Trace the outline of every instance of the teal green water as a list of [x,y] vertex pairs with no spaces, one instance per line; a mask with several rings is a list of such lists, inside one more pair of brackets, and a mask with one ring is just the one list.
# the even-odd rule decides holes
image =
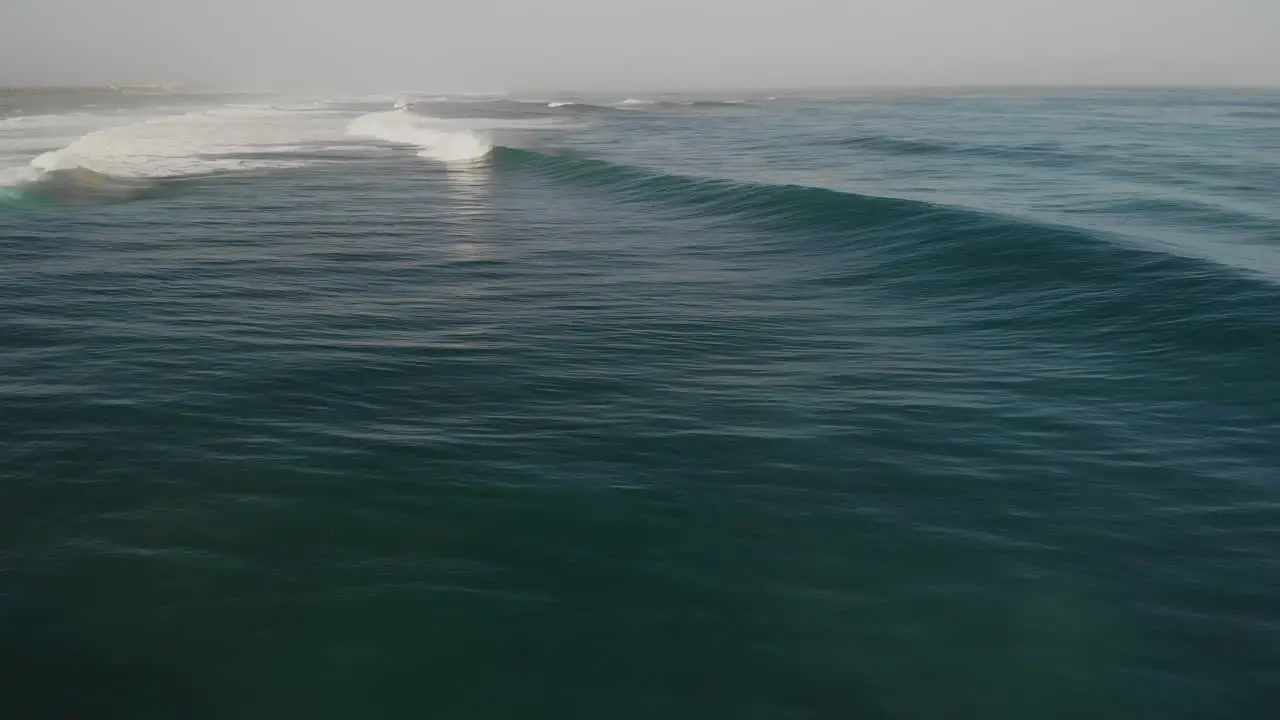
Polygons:
[[1275,92],[1084,92],[1037,94],[614,98],[310,98],[51,96],[15,100],[0,123],[0,715],[7,718],[1155,718],[1267,718],[1280,704],[1280,97]]

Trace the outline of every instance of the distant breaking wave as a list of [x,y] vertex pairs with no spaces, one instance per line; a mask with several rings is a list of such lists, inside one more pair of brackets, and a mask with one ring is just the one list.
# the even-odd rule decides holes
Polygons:
[[410,145],[419,148],[418,156],[444,162],[468,162],[484,158],[493,148],[491,141],[479,132],[447,127],[441,121],[414,114],[403,108],[396,110],[372,113],[357,118],[350,123],[347,131],[353,135],[374,138],[397,144]]
[[447,163],[472,163],[486,158],[497,144],[493,133],[560,126],[562,120],[550,116],[536,117],[481,117],[445,118],[422,115],[406,108],[396,110],[375,112],[358,117],[349,124],[347,130],[349,134],[417,148],[419,157]]
[[609,112],[615,112],[620,108],[612,105],[602,105],[590,103],[582,101],[558,101],[545,104],[547,108],[553,111],[559,112],[580,113]]
[[229,171],[293,167],[306,164],[307,160],[301,150],[330,142],[342,135],[331,114],[265,106],[231,106],[137,120],[87,132],[59,149],[41,153],[23,167],[5,169],[0,176],[0,185],[17,186],[38,182],[53,173],[74,173],[67,178],[111,177],[123,181],[190,177]]
[[648,108],[658,109],[679,108],[725,108],[739,106],[746,104],[742,101],[730,100],[706,100],[660,101],[629,98],[622,101],[608,105],[601,105],[577,101],[558,101],[546,103],[546,107],[555,110],[577,110],[584,111],[589,110],[604,111],[624,109],[629,110],[636,110]]
[[[82,113],[0,120],[5,150],[19,163],[0,167],[0,199],[7,203],[33,198],[76,203],[127,199],[147,195],[159,182],[231,172],[290,168],[348,159],[352,149],[368,148],[367,142],[351,147],[351,136],[416,147],[421,157],[448,163],[472,162],[488,156],[494,145],[490,132],[560,123],[543,105],[543,118],[514,117],[445,119],[420,115],[402,97],[395,110],[356,115],[321,104],[286,105],[234,105],[153,116],[125,115],[94,116]],[[30,127],[47,130],[44,136],[23,134]]]

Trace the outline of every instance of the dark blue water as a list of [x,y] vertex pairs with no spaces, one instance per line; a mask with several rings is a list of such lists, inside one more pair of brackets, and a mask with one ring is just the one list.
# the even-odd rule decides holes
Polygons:
[[935,95],[615,98],[291,98],[39,96],[11,98],[0,126],[0,449],[0,717],[67,718],[1264,718],[1280,707],[1280,168],[1280,94],[1164,91]]

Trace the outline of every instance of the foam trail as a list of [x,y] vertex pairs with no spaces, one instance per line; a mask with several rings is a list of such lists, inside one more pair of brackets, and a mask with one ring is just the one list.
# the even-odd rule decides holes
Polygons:
[[369,114],[353,120],[347,129],[350,134],[378,139],[393,143],[409,145],[419,148],[418,156],[448,163],[477,161],[488,155],[494,146],[487,138],[471,129],[450,129],[442,122],[411,113],[403,109]]
[[21,182],[33,182],[52,172],[83,170],[121,179],[154,179],[207,174],[222,171],[295,166],[304,164],[295,154],[312,144],[327,142],[340,136],[341,128],[328,114],[303,113],[262,106],[233,106],[219,109],[164,116],[88,132],[61,149],[45,152],[30,160],[28,169],[4,172],[3,180],[16,178]]

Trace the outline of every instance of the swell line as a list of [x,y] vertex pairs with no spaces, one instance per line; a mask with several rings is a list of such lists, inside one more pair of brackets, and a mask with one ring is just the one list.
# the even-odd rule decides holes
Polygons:
[[759,244],[782,241],[789,252],[821,256],[820,283],[872,285],[970,307],[972,316],[1007,328],[1073,328],[1098,340],[1160,342],[1169,347],[1191,345],[1261,357],[1280,355],[1280,292],[1268,281],[1207,260],[1135,247],[1103,234],[958,207],[807,186],[750,183],[676,175],[569,154],[550,154],[502,146],[494,149],[493,161],[499,169],[527,171],[559,182],[606,191],[630,202],[644,203],[714,218],[758,231],[746,239]]

